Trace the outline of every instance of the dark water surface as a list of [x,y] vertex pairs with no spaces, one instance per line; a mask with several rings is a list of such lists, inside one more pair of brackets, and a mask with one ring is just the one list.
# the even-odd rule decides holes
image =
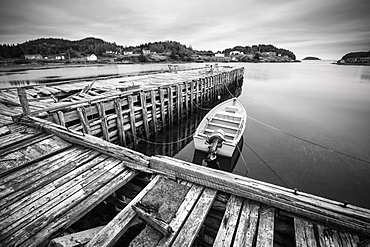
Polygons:
[[[237,63],[225,65],[245,66],[245,71],[243,87],[239,99],[246,109],[249,117],[241,146],[241,153],[230,159],[221,159],[211,166],[256,179],[330,198],[342,202],[347,201],[352,204],[370,208],[370,67],[333,65],[328,61],[305,61],[301,63],[269,64]],[[206,112],[199,109],[196,114],[183,121],[152,141],[156,143],[173,143],[168,145],[142,143],[140,148],[150,155],[161,154],[172,156],[187,161],[201,163],[204,155],[195,151],[191,136],[196,127]],[[152,65],[118,65],[75,68],[65,68],[25,71],[18,73],[0,74],[0,86],[8,86],[12,81],[23,80],[31,82],[53,77],[68,78],[137,72],[163,68],[167,70],[167,64],[156,64]],[[204,66],[204,64],[182,64],[178,68],[188,68]]]
[[[301,63],[287,64],[236,64],[245,67],[245,73],[243,89],[239,99],[243,104],[249,116],[241,154],[232,172],[260,180],[337,200],[342,202],[347,201],[352,204],[370,208],[370,67],[332,65],[329,61],[306,62]],[[192,162],[194,153],[192,141],[174,157]]]

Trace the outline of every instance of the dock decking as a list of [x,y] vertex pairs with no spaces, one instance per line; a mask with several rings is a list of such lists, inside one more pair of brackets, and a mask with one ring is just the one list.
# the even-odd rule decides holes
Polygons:
[[[12,127],[14,131],[1,136],[1,140],[7,140],[25,133],[24,140],[33,140],[32,145],[16,146],[22,140],[19,136],[17,141],[6,145],[7,154],[2,156],[0,193],[1,201],[0,211],[1,227],[0,242],[2,246],[42,246],[61,233],[120,188],[140,174],[147,173],[155,178],[137,195],[104,227],[99,229],[94,238],[87,239],[87,246],[111,246],[126,232],[137,217],[133,207],[163,179],[171,179],[189,188],[171,219],[166,222],[172,229],[171,234],[166,237],[156,232],[159,246],[190,246],[200,242],[209,246],[271,246],[288,241],[285,246],[294,243],[298,246],[353,246],[370,235],[370,211],[350,205],[344,207],[341,203],[299,192],[221,171],[184,162],[164,156],[146,157],[139,154],[134,160],[135,152],[117,145],[113,154],[107,147],[116,146],[103,140],[99,146],[92,145],[97,138],[79,133],[41,119],[33,118],[36,129],[26,127],[29,133],[23,132],[21,128]],[[275,224],[279,217],[289,218],[294,230],[295,238],[286,241]],[[226,195],[217,224],[209,224],[209,217],[219,195]],[[12,159],[17,159],[21,164],[14,166]],[[50,133],[40,139],[44,132]],[[51,145],[54,149],[48,150]]]

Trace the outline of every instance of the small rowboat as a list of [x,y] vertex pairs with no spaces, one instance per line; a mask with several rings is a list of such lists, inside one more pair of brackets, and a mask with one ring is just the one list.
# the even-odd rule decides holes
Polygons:
[[211,161],[217,158],[217,155],[228,157],[232,157],[234,151],[243,135],[246,125],[247,114],[243,106],[235,97],[216,106],[206,115],[198,126],[193,137],[194,141],[195,149],[201,151],[208,153],[207,159]]

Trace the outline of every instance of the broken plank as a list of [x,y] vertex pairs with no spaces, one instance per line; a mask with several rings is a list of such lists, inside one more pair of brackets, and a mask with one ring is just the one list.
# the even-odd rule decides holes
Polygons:
[[77,247],[87,243],[101,230],[105,227],[104,226],[100,226],[94,228],[71,234],[70,234],[60,237],[54,239],[50,242],[49,247]]
[[112,221],[111,221],[84,247],[95,247],[112,246],[127,230],[130,224],[134,219],[136,215],[135,211],[130,207],[140,201],[158,182],[161,176],[156,176],[130,203],[129,203]]
[[257,241],[256,245],[258,246],[267,247],[273,247],[274,229],[275,208],[266,205],[262,205],[261,208],[260,212],[260,216],[258,230]]
[[173,219],[170,223],[170,225],[173,230],[173,232],[167,237],[162,238],[158,244],[157,243],[157,247],[171,246],[173,242],[179,233],[183,224],[185,223],[185,221],[190,213],[195,204],[198,200],[203,191],[204,187],[202,186],[197,185],[193,184],[187,194],[183,202],[178,209],[177,213]]
[[242,207],[243,199],[243,198],[232,195],[231,195],[226,207],[226,211],[225,212],[216,237],[214,244],[216,246],[233,246],[232,243],[233,237],[236,230],[236,228],[238,221],[239,215]]
[[307,221],[299,218],[294,218],[295,239],[295,245],[298,247],[314,247],[318,246],[316,240],[314,231],[314,227],[313,223]]
[[195,206],[185,223],[181,229],[179,234],[176,238],[172,245],[173,247],[180,246],[192,246],[205,219],[208,213],[217,194],[217,190],[206,188],[203,192],[201,196]]
[[253,242],[256,237],[257,233],[257,223],[258,223],[260,203],[246,199],[245,199],[243,203],[242,211],[240,217],[238,227],[235,238],[234,242],[234,246],[237,247],[237,246],[244,247],[252,247]]

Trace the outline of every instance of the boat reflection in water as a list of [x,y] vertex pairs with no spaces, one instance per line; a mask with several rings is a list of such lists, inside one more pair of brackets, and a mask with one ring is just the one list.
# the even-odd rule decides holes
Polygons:
[[215,169],[221,170],[229,172],[233,172],[234,168],[236,165],[239,159],[240,155],[242,151],[243,143],[243,137],[242,137],[239,142],[231,157],[218,156],[215,160],[206,162],[208,153],[197,150],[194,151],[194,155],[193,158],[192,163],[200,165],[209,167]]

